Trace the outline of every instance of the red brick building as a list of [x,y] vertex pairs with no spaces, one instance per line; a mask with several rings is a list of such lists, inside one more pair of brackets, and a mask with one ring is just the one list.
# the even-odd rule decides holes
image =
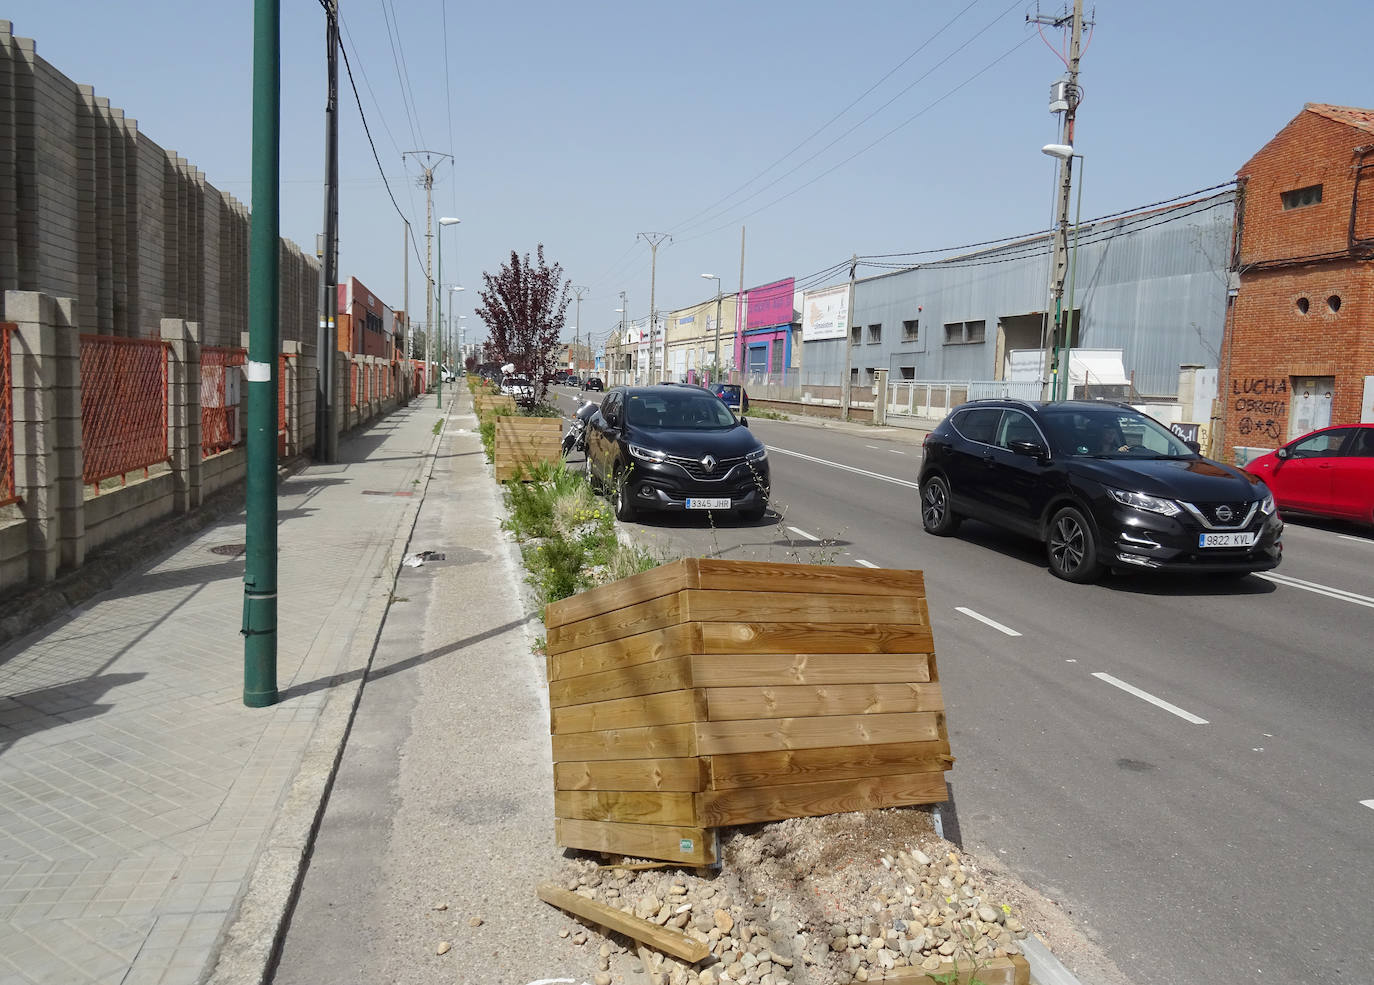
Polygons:
[[391,310],[355,277],[351,277],[338,285],[337,345],[340,352],[391,358],[394,351],[394,320]]
[[1231,312],[1231,332],[1223,369],[1222,396],[1226,399],[1224,448],[1272,448],[1320,426],[1360,421],[1374,394],[1374,110],[1311,103],[1238,171],[1241,194],[1237,215],[1239,287]]

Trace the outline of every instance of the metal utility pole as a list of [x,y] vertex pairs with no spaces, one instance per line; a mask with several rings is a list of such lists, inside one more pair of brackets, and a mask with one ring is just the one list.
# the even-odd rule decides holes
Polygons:
[[407,359],[413,359],[415,349],[411,313],[409,302],[409,286],[408,282],[409,274],[409,251],[410,225],[408,220],[403,219],[403,268],[404,272],[403,289],[403,309],[405,313],[406,347],[406,355]]
[[[745,239],[746,227],[741,225],[741,242],[739,288],[736,303],[736,339],[742,335],[744,328],[744,320],[748,316],[744,306],[744,279],[745,257]],[[734,347],[732,345],[732,366],[734,361],[733,356]]]
[[[622,291],[618,293],[622,303],[621,314],[622,314],[621,323],[620,344],[618,348],[618,358],[621,354],[620,351],[627,341],[627,323],[628,319],[627,308],[628,305],[626,292]],[[636,375],[635,382],[638,383],[637,376],[638,346],[637,344],[634,351],[634,356],[636,367]]]
[[[403,161],[409,156],[425,157],[421,164],[423,175],[417,179],[417,184],[425,188],[427,208],[426,217],[426,324],[427,341],[434,336],[434,285],[432,261],[433,216],[432,201],[432,190],[434,182],[434,167],[429,163],[429,158],[452,159],[450,154],[425,150],[403,151]],[[429,371],[427,367],[425,380],[429,381]]]
[[252,112],[252,220],[250,233],[249,350],[246,368],[246,559],[242,629],[244,640],[244,705],[265,708],[278,702],[277,681],[277,369],[279,362],[279,298],[280,276],[278,257],[280,144],[280,0],[254,0],[254,24]]
[[584,295],[589,289],[585,286],[572,286],[576,301],[575,336],[573,350],[573,370],[575,374],[579,372],[579,366],[578,345],[580,337],[580,303]]
[[327,88],[325,154],[324,234],[321,252],[322,303],[317,338],[315,460],[332,463],[337,457],[337,431],[334,409],[334,374],[338,297],[337,291],[338,153],[338,55],[339,46],[338,0],[326,0]]
[[[1058,399],[1059,348],[1068,349],[1072,340],[1063,338],[1063,298],[1068,265],[1068,234],[1073,158],[1070,154],[1060,159],[1057,201],[1057,226],[1055,235],[1052,280],[1054,308],[1054,330],[1047,338],[1044,358],[1046,399]],[[1076,111],[1080,96],[1078,79],[1083,19],[1083,0],[1074,0],[1072,15],[1066,17],[1028,16],[1027,22],[1050,25],[1061,29],[1067,24],[1070,28],[1070,50],[1063,116],[1063,144],[1073,148]]]
[[657,320],[655,306],[656,255],[659,244],[665,240],[671,242],[671,234],[663,233],[649,232],[637,234],[637,238],[644,238],[651,245],[651,287],[649,321],[649,361],[648,384],[654,384],[655,344],[657,329]]
[[841,407],[841,419],[846,421],[850,420],[852,360],[853,346],[852,336],[854,320],[854,294],[857,265],[857,254],[852,254],[850,267],[846,333],[844,337],[845,353],[845,367],[842,382]]

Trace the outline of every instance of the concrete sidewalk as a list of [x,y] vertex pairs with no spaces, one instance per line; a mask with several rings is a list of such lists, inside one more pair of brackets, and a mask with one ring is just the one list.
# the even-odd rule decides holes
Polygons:
[[66,615],[0,650],[0,985],[15,983],[195,983],[213,972],[216,981],[256,981],[265,964],[337,759],[434,461],[440,412],[428,395],[340,442],[339,464],[308,467],[282,482],[279,495],[279,704],[253,710],[242,706],[242,512],[214,525]]

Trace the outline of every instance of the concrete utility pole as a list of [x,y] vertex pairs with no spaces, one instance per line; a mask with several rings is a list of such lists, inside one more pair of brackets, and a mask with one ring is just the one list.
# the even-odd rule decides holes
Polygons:
[[[744,280],[745,258],[745,239],[746,227],[741,225],[741,242],[739,288],[736,304],[736,338],[742,335],[744,328],[744,319],[748,316],[744,304]],[[732,346],[732,367],[733,359],[734,346]]]
[[[426,222],[426,324],[427,340],[434,337],[434,294],[435,288],[432,263],[432,240],[433,236],[432,223],[432,190],[434,182],[434,168],[430,163],[430,158],[451,159],[451,155],[425,150],[403,151],[403,162],[408,156],[425,157],[421,164],[423,175],[417,179],[417,184],[425,188],[427,205]],[[425,380],[429,381],[428,367]]]
[[575,333],[573,352],[573,373],[579,373],[579,365],[578,346],[580,338],[580,303],[584,295],[589,289],[585,286],[572,286],[576,300]]
[[337,0],[326,0],[327,86],[325,160],[324,232],[321,253],[322,303],[317,341],[315,460],[321,462],[334,462],[337,457],[337,429],[334,410],[334,374],[338,297],[337,293],[338,151],[338,64],[339,36]]
[[[1073,340],[1063,338],[1063,298],[1068,265],[1068,235],[1073,159],[1071,154],[1061,159],[1057,199],[1057,226],[1055,235],[1052,280],[1054,311],[1054,330],[1047,338],[1044,357],[1045,399],[1058,399],[1059,353],[1061,345],[1066,351]],[[1063,143],[1071,148],[1074,142],[1076,109],[1079,102],[1080,92],[1077,83],[1081,50],[1081,38],[1083,22],[1083,0],[1074,0],[1072,15],[1067,17],[1028,16],[1028,22],[1051,25],[1061,29],[1067,24],[1071,30],[1066,99],[1066,108],[1063,112]]]
[[842,382],[841,407],[841,418],[846,421],[850,420],[852,360],[853,346],[852,335],[854,324],[854,291],[857,266],[857,254],[851,254],[851,260],[849,280],[847,327],[844,338],[845,352],[845,366]]
[[408,220],[403,219],[403,268],[404,272],[403,287],[403,308],[405,315],[406,347],[406,355],[407,359],[413,359],[415,350],[411,314],[409,303],[409,288],[408,284],[409,268],[408,258],[409,250],[410,225]]
[[671,234],[663,233],[649,232],[637,234],[637,239],[642,238],[649,242],[651,249],[651,286],[649,320],[649,363],[647,383],[654,384],[655,351],[657,328],[657,320],[655,306],[655,284],[657,247],[665,240],[671,242]]

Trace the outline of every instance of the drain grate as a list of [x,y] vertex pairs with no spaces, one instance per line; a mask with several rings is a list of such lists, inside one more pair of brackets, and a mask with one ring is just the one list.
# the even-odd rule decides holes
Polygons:
[[231,543],[227,544],[221,544],[210,548],[210,552],[217,555],[232,557],[238,557],[246,553],[246,544],[242,543]]

